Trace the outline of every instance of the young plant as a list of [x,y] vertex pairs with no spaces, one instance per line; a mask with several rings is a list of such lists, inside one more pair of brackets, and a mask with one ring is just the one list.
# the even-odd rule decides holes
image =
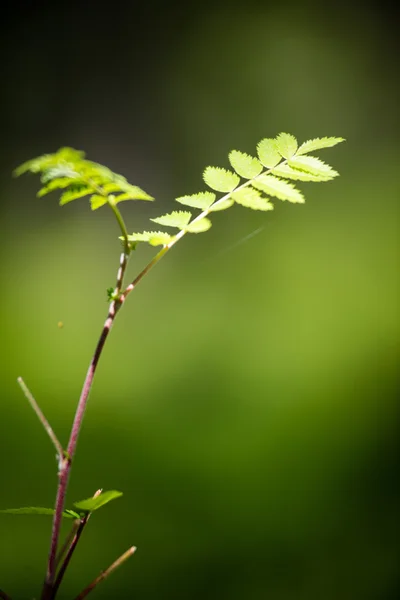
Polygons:
[[[108,290],[109,309],[84,381],[67,445],[61,444],[22,378],[18,382],[54,445],[58,459],[58,484],[54,509],[35,507],[7,509],[1,512],[16,514],[44,514],[53,516],[52,531],[46,573],[41,596],[42,600],[52,600],[56,597],[65,572],[91,514],[109,502],[121,496],[122,492],[98,490],[92,498],[73,503],[73,509],[65,509],[65,499],[72,465],[92,383],[103,348],[118,313],[129,295],[143,278],[179,240],[187,234],[203,233],[212,227],[210,216],[215,212],[225,210],[236,204],[255,210],[272,211],[274,198],[295,203],[304,203],[304,196],[292,181],[323,182],[333,179],[339,174],[328,165],[309,153],[337,145],[344,139],[335,137],[324,137],[307,141],[299,146],[295,136],[281,132],[275,139],[262,139],[257,146],[257,158],[236,150],[230,152],[229,161],[233,170],[209,166],[204,170],[203,179],[209,190],[176,198],[176,202],[184,206],[185,210],[176,210],[150,220],[158,225],[175,230],[172,234],[163,230],[149,230],[129,234],[119,208],[121,202],[129,200],[153,201],[152,197],[140,188],[129,183],[126,178],[97,163],[85,159],[84,153],[70,148],[63,148],[52,154],[47,154],[26,162],[15,170],[16,177],[27,172],[40,174],[42,186],[37,195],[41,197],[55,190],[61,191],[60,204],[64,205],[77,199],[89,197],[92,210],[108,205],[119,225],[122,246],[117,273],[115,287]],[[125,272],[131,254],[142,242],[162,247],[131,283],[124,285]],[[134,553],[135,548],[131,547],[75,598],[81,600],[118,566]],[[72,519],[71,531],[61,548],[59,540],[62,519]],[[0,591],[0,597],[8,599],[7,595]],[[195,209],[195,214],[186,208]],[[219,198],[215,192],[223,194]]]

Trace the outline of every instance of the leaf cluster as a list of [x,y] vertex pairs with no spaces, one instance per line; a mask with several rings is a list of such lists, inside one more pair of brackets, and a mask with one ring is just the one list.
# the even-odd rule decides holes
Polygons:
[[[255,210],[268,211],[273,209],[272,198],[295,203],[304,203],[304,196],[292,181],[326,182],[333,179],[339,175],[333,168],[315,156],[309,156],[310,152],[334,146],[345,139],[336,137],[324,137],[307,141],[299,146],[295,136],[282,132],[275,138],[264,138],[257,146],[257,158],[236,150],[229,152],[229,161],[233,171],[219,167],[207,166],[203,173],[203,180],[212,191],[203,191],[196,194],[182,196],[175,199],[179,204],[202,211],[194,217],[191,211],[181,210],[174,211],[151,220],[159,225],[179,229],[178,234],[172,235],[163,231],[145,231],[128,235],[129,243],[147,242],[151,245],[169,247],[186,233],[201,233],[211,228],[210,213],[227,209],[236,204]],[[214,192],[220,192],[224,194],[219,200]]]
[[68,147],[63,147],[54,153],[41,156],[26,162],[14,170],[15,177],[27,172],[40,173],[43,186],[38,192],[36,196],[41,197],[55,190],[61,190],[60,205],[66,204],[72,201],[90,195],[90,203],[93,211],[108,203],[116,204],[126,200],[145,200],[150,201],[154,199],[137,186],[130,184],[124,176],[115,173],[103,165],[85,159],[85,153]]

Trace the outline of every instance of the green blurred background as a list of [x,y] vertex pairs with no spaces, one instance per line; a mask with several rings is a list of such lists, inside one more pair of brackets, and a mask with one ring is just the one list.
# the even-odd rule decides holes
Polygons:
[[[227,154],[233,147],[253,154],[258,140],[287,130],[302,140],[324,135],[343,136],[348,142],[320,155],[342,174],[331,184],[302,184],[308,202],[302,207],[278,203],[274,212],[265,214],[237,208],[214,216],[211,232],[182,241],[142,283],[120,314],[100,363],[72,474],[67,503],[90,496],[98,488],[123,490],[125,496],[91,518],[59,598],[70,599],[132,543],[138,547],[137,555],[94,592],[96,598],[274,600],[393,600],[399,597],[398,554],[398,406],[396,396],[399,333],[397,256],[399,235],[397,32],[394,17],[385,3],[249,2],[243,3],[83,3],[13,2],[2,23],[1,183],[1,410],[0,415],[1,507],[32,505],[53,506],[57,478],[54,451],[16,384],[16,376],[23,375],[62,441],[66,441],[84,375],[107,311],[105,290],[114,283],[119,253],[116,226],[105,208],[92,214],[85,199],[59,209],[56,196],[37,200],[38,178],[11,179],[11,170],[26,159],[68,145],[86,150],[90,158],[119,171],[157,198],[157,203],[127,203],[122,207],[131,231],[148,226],[148,219],[172,208],[172,198],[204,189],[200,175],[207,164],[227,166]],[[0,586],[15,599],[37,597],[44,574],[51,523],[46,517],[2,517],[0,521]],[[135,255],[129,270],[132,276],[151,256],[145,247]]]

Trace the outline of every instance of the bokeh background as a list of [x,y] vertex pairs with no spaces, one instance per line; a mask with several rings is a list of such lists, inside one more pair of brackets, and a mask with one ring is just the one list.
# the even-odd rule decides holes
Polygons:
[[[148,219],[172,208],[173,197],[205,189],[200,176],[206,164],[228,166],[227,154],[233,147],[253,154],[258,140],[287,130],[302,140],[325,135],[344,136],[347,142],[320,155],[342,173],[333,183],[301,185],[308,199],[304,207],[276,202],[276,211],[264,214],[237,207],[214,216],[211,232],[182,241],[142,283],[119,316],[100,363],[74,465],[67,503],[90,496],[98,488],[124,490],[123,498],[92,516],[59,597],[70,599],[132,543],[138,546],[138,554],[93,593],[93,598],[275,600],[393,600],[399,597],[398,550],[398,402],[396,396],[399,328],[398,299],[399,186],[397,49],[395,19],[386,3],[280,2],[236,2],[167,3],[13,2],[2,15],[1,168],[1,412],[0,420],[1,506],[53,506],[57,477],[53,449],[17,386],[16,377],[22,374],[63,442],[67,439],[80,387],[107,311],[106,289],[113,285],[119,256],[118,231],[106,208],[92,213],[85,199],[59,209],[56,195],[36,200],[37,177],[11,178],[12,169],[29,158],[67,145],[86,150],[89,157],[123,174],[157,198],[157,203],[124,203],[123,212],[132,231],[148,226]],[[15,599],[37,598],[45,570],[51,522],[46,517],[0,517],[0,586]],[[132,277],[151,255],[145,247],[135,255],[129,270]]]

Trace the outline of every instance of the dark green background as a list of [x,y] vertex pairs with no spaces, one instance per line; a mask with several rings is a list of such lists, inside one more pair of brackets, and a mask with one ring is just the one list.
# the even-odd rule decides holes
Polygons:
[[[1,506],[53,505],[57,479],[53,449],[15,383],[22,374],[62,440],[66,441],[84,375],[107,311],[105,290],[114,284],[119,252],[117,227],[105,208],[92,214],[85,199],[59,209],[56,196],[36,200],[37,178],[11,179],[12,168],[30,157],[68,145],[86,150],[90,158],[110,166],[155,196],[158,203],[125,203],[123,210],[131,231],[148,226],[148,218],[171,210],[173,197],[205,189],[200,176],[206,164],[228,166],[226,155],[233,147],[253,154],[258,140],[287,130],[302,140],[325,135],[344,136],[348,142],[320,155],[341,172],[341,178],[327,184],[302,184],[308,202],[302,207],[277,202],[274,213],[264,214],[238,208],[214,216],[212,231],[182,241],[137,289],[118,318],[100,364],[78,448],[67,503],[90,496],[97,488],[124,490],[124,497],[92,517],[59,597],[70,599],[131,544],[138,545],[138,554],[93,593],[93,598],[200,600],[393,600],[398,597],[398,406],[396,397],[398,336],[399,134],[395,19],[383,3],[250,2],[242,3],[163,4],[111,3],[14,3],[2,22],[1,198],[1,409],[0,416]],[[46,517],[14,517],[0,516],[0,586],[15,599],[37,597],[44,574],[51,523]],[[134,256],[130,270],[132,277],[151,255],[145,247]]]

